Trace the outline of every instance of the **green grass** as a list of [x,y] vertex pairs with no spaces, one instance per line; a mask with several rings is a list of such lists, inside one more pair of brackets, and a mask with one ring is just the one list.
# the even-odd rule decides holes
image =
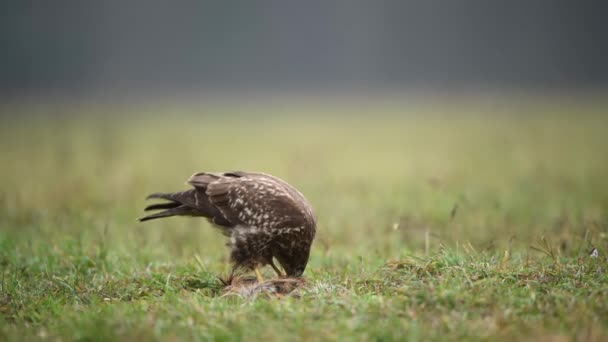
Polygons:
[[[2,107],[0,142],[0,340],[44,339],[121,340],[208,340],[374,340],[549,339],[608,340],[608,130],[605,105],[475,104],[461,102],[438,105],[293,106],[205,106],[124,107],[51,105]],[[147,193],[185,189],[184,181],[197,170],[262,170],[282,177],[298,187],[312,202],[318,217],[318,233],[305,275],[310,282],[302,297],[278,300],[220,297],[218,277],[229,271],[223,237],[202,220],[177,218],[137,224]],[[598,247],[600,258],[589,258],[590,248]]]

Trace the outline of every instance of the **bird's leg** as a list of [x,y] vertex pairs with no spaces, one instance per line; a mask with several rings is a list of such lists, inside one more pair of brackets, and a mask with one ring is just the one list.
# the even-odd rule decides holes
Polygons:
[[254,268],[254,272],[255,272],[258,283],[263,283],[264,281],[264,280],[260,272],[258,267],[257,266]]
[[271,266],[277,274],[279,278],[284,276],[280,269],[274,264],[273,260],[270,260],[270,264]]

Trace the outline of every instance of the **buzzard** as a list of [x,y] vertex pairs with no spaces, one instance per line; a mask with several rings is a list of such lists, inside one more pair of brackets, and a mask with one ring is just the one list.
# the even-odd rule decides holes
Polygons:
[[310,249],[316,232],[316,221],[310,204],[300,192],[283,180],[265,173],[236,171],[223,173],[211,173],[207,172],[197,173],[190,177],[187,182],[193,189],[171,193],[153,193],[146,199],[162,199],[169,202],[149,205],[144,210],[163,210],[141,218],[138,221],[143,221],[172,216],[192,216],[205,218],[229,238],[230,256],[234,271],[238,269],[254,270],[258,281],[263,282],[259,268],[269,264],[279,276],[283,276],[282,271],[272,262],[275,258],[289,277],[300,277],[304,271],[308,261]]

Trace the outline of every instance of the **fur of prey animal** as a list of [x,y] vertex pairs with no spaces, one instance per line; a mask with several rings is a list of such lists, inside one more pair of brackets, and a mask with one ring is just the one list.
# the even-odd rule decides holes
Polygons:
[[305,269],[309,258],[310,249],[316,233],[316,221],[311,205],[301,193],[283,180],[265,173],[235,171],[237,172],[213,173],[205,172],[193,174],[187,182],[193,189],[170,193],[156,193],[149,195],[147,199],[162,199],[169,202],[149,205],[144,210],[163,210],[141,218],[138,221],[143,221],[172,216],[194,216],[205,217],[228,238],[231,251],[231,261],[235,270],[240,268],[254,270],[265,265],[271,265],[277,273],[282,274],[273,263],[273,257],[283,268],[287,276],[301,276]]

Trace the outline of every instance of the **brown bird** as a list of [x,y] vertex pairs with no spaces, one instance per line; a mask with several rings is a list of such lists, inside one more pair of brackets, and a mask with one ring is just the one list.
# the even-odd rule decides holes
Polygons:
[[143,210],[164,210],[141,218],[138,221],[143,221],[172,216],[198,216],[205,217],[229,239],[228,245],[231,250],[231,261],[233,265],[233,274],[237,269],[254,270],[259,283],[264,281],[258,268],[269,265],[282,277],[282,273],[273,262],[274,257],[283,268],[287,276],[298,277],[302,275],[308,262],[310,250],[316,231],[316,221],[310,204],[300,192],[281,179],[264,173],[235,171],[223,173],[195,173],[187,182],[193,189],[171,193],[156,193],[149,195],[146,199],[163,199],[170,202],[150,205]]

